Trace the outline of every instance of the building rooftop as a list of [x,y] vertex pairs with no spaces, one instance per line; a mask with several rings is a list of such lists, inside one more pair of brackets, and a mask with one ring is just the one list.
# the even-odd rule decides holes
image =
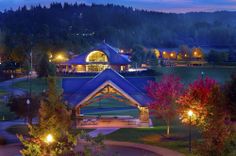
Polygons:
[[106,43],[102,43],[87,52],[81,54],[77,56],[66,62],[64,63],[67,64],[71,65],[74,64],[88,64],[88,62],[86,62],[86,59],[89,54],[90,53],[94,51],[99,51],[104,52],[104,53],[108,58],[109,65],[110,64],[117,65],[115,64],[123,65],[130,64],[131,62],[127,55],[121,54],[118,49],[115,48]]
[[[71,79],[66,79],[66,77],[63,81],[63,88],[65,93],[65,97],[66,99],[69,103],[71,107],[75,107],[76,106],[85,99],[92,94],[96,90],[108,82],[112,84],[116,87],[116,90],[118,88],[120,92],[122,92],[126,94],[139,104],[141,106],[147,106],[150,102],[151,100],[147,95],[145,91],[145,87],[149,80],[154,80],[151,78],[146,78],[148,77],[140,78],[125,78],[115,71],[111,69],[106,69],[93,78],[83,78],[75,79],[77,78]],[[75,86],[72,85],[74,84]]]

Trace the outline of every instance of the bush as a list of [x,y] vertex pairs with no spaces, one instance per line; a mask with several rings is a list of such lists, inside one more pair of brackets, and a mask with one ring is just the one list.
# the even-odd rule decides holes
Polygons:
[[5,145],[7,142],[5,138],[0,136],[0,145]]

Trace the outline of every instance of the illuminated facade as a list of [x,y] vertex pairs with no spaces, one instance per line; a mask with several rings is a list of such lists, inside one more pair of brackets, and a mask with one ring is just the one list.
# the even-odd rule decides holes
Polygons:
[[102,43],[88,52],[84,53],[81,54],[64,63],[65,66],[66,64],[66,71],[69,72],[81,73],[82,72],[99,72],[104,70],[107,68],[111,68],[119,72],[128,71],[129,67],[129,65],[131,62],[128,57],[128,56],[121,53],[120,50],[113,47],[105,43]]
[[[153,77],[148,77],[142,78],[144,77],[135,78],[123,77],[117,72],[111,69],[106,69],[100,73],[93,78],[81,77],[64,77],[62,81],[62,87],[64,91],[64,96],[69,105],[74,109],[77,117],[78,117],[77,126],[79,125],[80,119],[82,108],[88,105],[95,103],[104,99],[110,98],[126,104],[135,107],[139,110],[139,117],[137,121],[138,126],[143,126],[148,127],[150,123],[149,122],[149,111],[148,107],[151,101],[151,100],[147,94],[145,88],[149,81],[153,81],[156,79]],[[138,83],[140,85],[135,85]]]

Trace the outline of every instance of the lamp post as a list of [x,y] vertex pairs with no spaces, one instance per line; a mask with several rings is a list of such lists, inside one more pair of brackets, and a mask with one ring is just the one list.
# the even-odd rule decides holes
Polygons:
[[54,142],[54,138],[52,134],[48,134],[45,139],[45,141],[44,139],[45,143],[50,144]]
[[27,108],[27,121],[29,124],[29,109],[30,103],[30,99],[28,99],[26,100]]
[[45,150],[46,153],[45,154],[50,156],[51,154],[50,149],[50,145],[55,141],[53,135],[52,134],[48,134],[44,139],[44,141],[46,144],[46,152]]
[[202,79],[204,79],[204,74],[205,74],[202,70],[201,75]]
[[13,82],[14,76],[15,75],[11,74],[11,96],[13,96]]
[[192,125],[191,127],[192,123],[191,119],[192,120],[193,113],[190,109],[188,112],[189,122],[189,152],[193,151],[192,150],[192,137],[191,139],[192,135],[191,137],[192,133],[191,135],[192,131],[191,133],[192,129],[191,131]]

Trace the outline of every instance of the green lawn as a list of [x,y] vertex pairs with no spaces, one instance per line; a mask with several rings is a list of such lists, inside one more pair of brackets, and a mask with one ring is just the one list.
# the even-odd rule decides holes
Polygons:
[[[47,79],[45,78],[39,78],[35,79],[27,80],[15,83],[13,85],[14,88],[19,88],[24,90],[28,92],[30,91],[30,87],[32,92],[34,94],[39,94],[43,92],[45,89],[46,91],[48,87],[47,83]],[[57,78],[57,83],[58,89],[61,89],[61,78]]]
[[[27,125],[15,125],[13,126],[12,126],[8,128],[7,129],[6,131],[14,135],[19,134],[23,135],[24,136],[29,136],[28,132],[29,130]],[[82,131],[86,132],[87,133],[95,129],[72,129],[72,133],[77,134],[78,134]]]
[[[127,128],[121,129],[113,133],[106,136],[106,139],[110,140],[123,141],[133,142],[147,144],[151,145],[164,147],[178,151],[187,155],[193,155],[188,152],[188,143],[189,131],[189,127],[180,123],[177,119],[174,121],[170,130],[171,135],[168,138],[166,135],[166,126],[164,121],[160,119],[154,118],[152,119],[154,126],[155,127],[151,128]],[[192,136],[193,142],[197,142],[200,137],[200,134],[198,129],[193,127],[192,128]]]
[[3,89],[0,89],[0,96],[7,94],[7,91]]
[[[152,118],[152,121],[155,127],[153,128],[124,128],[106,136],[105,138],[109,140],[122,141],[134,142],[153,145],[169,148],[178,151],[187,155],[191,155],[188,151],[188,137],[189,131],[188,126],[182,125],[178,119],[175,120],[171,129],[171,137],[169,138],[165,136],[166,132],[166,128],[165,123],[162,119]],[[130,110],[117,110],[102,112],[90,113],[85,114],[87,115],[130,115],[136,117],[138,117],[139,114],[138,109],[132,109]],[[196,128],[192,128],[192,137],[195,141],[199,139],[200,138],[200,134],[198,130]]]
[[160,73],[161,74],[155,77],[157,78],[155,79],[160,80],[162,74],[172,74],[176,75],[180,77],[183,83],[187,84],[192,82],[198,78],[201,77],[201,72],[204,72],[205,76],[211,77],[212,78],[221,83],[223,83],[226,81],[230,80],[230,77],[232,73],[236,72],[236,67],[222,67],[218,66],[216,67],[157,67],[155,68],[158,73]]

